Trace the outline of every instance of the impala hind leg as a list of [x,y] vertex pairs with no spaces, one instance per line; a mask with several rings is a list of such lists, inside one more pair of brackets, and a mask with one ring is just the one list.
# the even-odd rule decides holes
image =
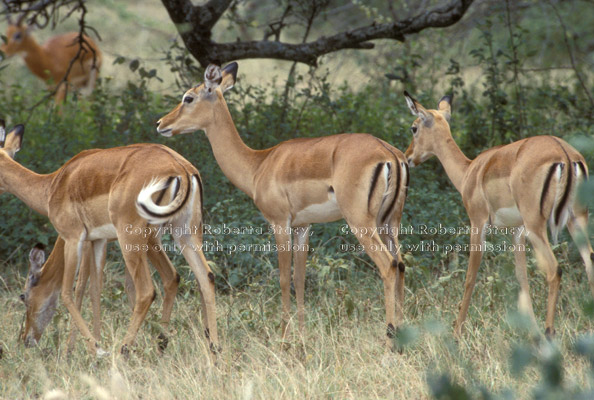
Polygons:
[[[180,277],[167,256],[161,248],[160,240],[149,240],[149,246],[148,257],[151,263],[160,275],[163,286],[164,293],[162,310],[161,323],[163,330],[159,336],[159,348],[163,351],[167,347],[168,341],[167,333],[170,321],[175,298],[178,288]],[[156,250],[156,245],[158,245],[160,250]]]
[[547,237],[546,228],[546,220],[536,226],[526,226],[529,232],[528,237],[533,246],[538,267],[545,273],[548,285],[548,289],[547,310],[545,324],[545,335],[550,338],[555,335],[554,323],[556,304],[558,299],[562,273],[562,271],[559,267]]
[[519,283],[520,287],[518,298],[518,310],[523,314],[530,318],[533,326],[537,328],[537,325],[530,294],[529,281],[528,282],[525,244],[526,244],[524,232],[519,232],[514,235],[514,241],[515,247],[514,252],[516,277]]
[[463,329],[463,325],[466,319],[472,294],[475,286],[478,270],[482,260],[483,230],[484,222],[477,224],[471,224],[469,265],[466,274],[463,297],[460,306],[458,315],[454,325],[454,334],[459,337],[461,337]]
[[300,227],[294,228],[293,235],[293,246],[296,246],[293,250],[294,263],[293,280],[295,288],[297,308],[298,324],[300,333],[303,338],[305,331],[305,314],[304,297],[305,287],[306,265],[308,253],[309,236],[310,228],[309,226],[307,227]]
[[[185,258],[193,272],[198,282],[199,288],[201,294],[203,323],[205,328],[205,335],[209,343],[209,347],[212,355],[216,355],[220,350],[216,318],[215,283],[215,277],[202,251],[202,239],[197,235],[183,235],[177,238]],[[196,224],[195,226],[200,226],[200,224]]]
[[347,219],[349,225],[360,243],[366,252],[376,265],[378,269],[383,282],[386,319],[386,348],[391,351],[394,347],[394,337],[401,323],[401,314],[400,312],[397,319],[396,309],[396,294],[397,278],[399,271],[398,260],[393,258],[387,246],[382,240],[376,229],[368,228],[374,225],[367,221],[370,224],[358,224],[356,225]]
[[[151,278],[147,260],[147,255],[145,251],[124,251],[123,249],[122,253],[126,266],[132,278],[135,289],[135,302],[131,320],[126,334],[124,338],[121,350],[122,354],[127,354],[131,346],[134,342],[141,325],[144,320],[153,301],[156,296],[156,292]],[[121,249],[130,248],[141,248],[146,243],[132,242],[129,236],[118,237]],[[124,232],[124,229],[118,229],[118,232]]]
[[574,214],[570,215],[567,226],[574,242],[578,248],[584,263],[592,295],[594,298],[594,252],[588,237],[588,232],[587,228],[588,224],[588,211],[576,204],[574,207]]

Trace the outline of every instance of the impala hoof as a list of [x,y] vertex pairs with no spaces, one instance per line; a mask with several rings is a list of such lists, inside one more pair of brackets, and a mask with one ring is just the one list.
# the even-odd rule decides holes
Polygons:
[[167,336],[165,334],[161,333],[158,336],[157,340],[158,346],[160,352],[164,352],[168,345],[169,340]]

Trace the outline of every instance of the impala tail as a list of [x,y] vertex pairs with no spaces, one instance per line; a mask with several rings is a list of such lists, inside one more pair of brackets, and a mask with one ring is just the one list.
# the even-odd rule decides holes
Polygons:
[[[586,165],[582,161],[572,162],[567,163],[559,162],[551,164],[545,180],[540,202],[541,212],[545,217],[545,202],[548,196],[554,195],[554,202],[549,214],[549,226],[553,243],[557,243],[559,233],[566,224],[570,215],[573,211],[574,204],[576,200],[576,194],[578,185],[584,180],[588,180],[588,173]],[[571,168],[566,168],[568,164]]]
[[[136,206],[139,215],[152,224],[158,225],[166,223],[174,219],[180,215],[186,210],[191,210],[195,200],[196,191],[200,191],[200,204],[202,204],[202,191],[200,177],[196,174],[189,179],[184,179],[180,176],[171,176],[167,178],[155,178],[139,192],[137,199]],[[166,196],[169,200],[167,204],[161,205]]]

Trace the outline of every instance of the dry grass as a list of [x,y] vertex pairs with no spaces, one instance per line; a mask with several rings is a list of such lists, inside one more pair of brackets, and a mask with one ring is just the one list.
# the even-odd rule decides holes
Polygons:
[[[328,398],[355,399],[388,398],[419,399],[431,397],[426,377],[446,372],[477,396],[480,387],[499,393],[510,388],[519,398],[529,398],[541,378],[538,367],[529,367],[521,377],[511,374],[509,361],[512,346],[529,340],[529,335],[508,321],[509,310],[513,310],[516,286],[512,273],[502,273],[499,283],[487,278],[502,266],[491,265],[482,270],[472,306],[466,337],[457,343],[453,339],[450,328],[461,293],[462,275],[443,285],[424,287],[410,280],[406,304],[407,324],[405,337],[412,338],[402,353],[386,353],[382,345],[384,332],[381,282],[374,272],[365,269],[347,281],[310,285],[307,297],[308,330],[305,338],[294,336],[287,350],[282,350],[278,331],[280,302],[275,279],[245,291],[218,295],[218,323],[222,336],[222,353],[215,367],[210,364],[199,318],[199,307],[192,283],[184,285],[175,306],[169,346],[163,356],[158,353],[156,342],[158,305],[153,305],[147,321],[142,327],[135,350],[128,360],[118,355],[118,341],[123,338],[130,313],[121,290],[121,264],[111,263],[103,298],[103,346],[111,350],[111,357],[96,359],[89,356],[80,341],[72,355],[67,356],[65,346],[68,324],[67,312],[61,307],[37,349],[25,349],[16,338],[25,308],[18,299],[20,276],[8,277],[1,295],[3,325],[0,331],[0,343],[5,350],[0,365],[0,399],[36,398],[53,399],[149,399],[190,398],[213,399],[311,399]],[[583,269],[574,268],[565,274],[557,321],[557,343],[563,355],[566,387],[589,387],[592,383],[588,364],[572,351],[576,336],[592,331],[594,324],[583,312],[583,303],[590,299],[585,282],[575,283],[584,277]],[[540,275],[532,278],[536,310],[540,317],[544,312],[544,284]],[[349,300],[355,304],[353,308],[345,307]]]

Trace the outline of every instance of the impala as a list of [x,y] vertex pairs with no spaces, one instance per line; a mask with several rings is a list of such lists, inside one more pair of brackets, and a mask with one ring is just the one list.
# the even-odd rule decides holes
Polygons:
[[252,150],[240,139],[222,94],[235,84],[238,65],[232,62],[223,69],[211,64],[205,72],[205,82],[192,88],[185,93],[180,104],[157,123],[158,132],[167,137],[204,129],[217,162],[228,179],[251,198],[274,229],[280,274],[282,309],[282,336],[287,338],[290,316],[291,256],[293,252],[294,269],[293,278],[296,294],[299,329],[304,334],[304,289],[310,225],[344,218],[367,253],[378,267],[384,286],[387,333],[386,345],[392,347],[392,338],[401,320],[404,294],[404,265],[399,249],[397,233],[405,200],[408,181],[408,168],[403,155],[400,151],[382,140],[367,134],[342,134],[316,138],[293,139],[264,150]]
[[[140,144],[102,150],[95,149],[81,152],[53,173],[43,175],[34,173],[11,159],[20,148],[24,131],[23,125],[18,125],[6,136],[4,126],[0,127],[0,191],[9,191],[34,210],[48,216],[60,236],[47,264],[54,267],[30,271],[25,294],[28,326],[23,335],[24,341],[34,344],[37,331],[49,321],[47,311],[53,308],[60,293],[63,301],[75,324],[86,341],[90,351],[100,355],[104,353],[82,318],[72,298],[72,288],[76,272],[81,262],[85,242],[91,242],[94,265],[98,268],[103,267],[106,241],[117,239],[123,252],[123,257],[135,287],[135,298],[132,318],[123,341],[122,352],[128,352],[156,294],[147,263],[147,251],[152,244],[160,247],[160,235],[135,234],[166,225],[179,234],[174,236],[197,279],[202,300],[202,311],[206,334],[212,353],[218,350],[218,338],[215,315],[214,277],[201,250],[202,189],[199,173],[189,162],[169,148],[155,144]],[[178,274],[162,252],[154,252],[150,259],[159,263],[165,287],[177,287]],[[165,328],[168,322],[176,290],[166,290],[163,315]]]
[[561,139],[551,136],[535,136],[484,151],[473,160],[468,159],[455,143],[450,132],[451,96],[445,96],[439,101],[437,110],[427,110],[405,91],[406,101],[413,115],[418,116],[411,128],[413,139],[405,154],[411,168],[436,155],[452,183],[460,193],[470,220],[470,256],[463,297],[455,326],[455,333],[460,336],[467,313],[479,266],[481,262],[485,229],[490,225],[501,227],[523,227],[514,233],[516,276],[520,284],[518,308],[536,324],[529,289],[524,248],[526,236],[531,241],[539,268],[545,273],[548,284],[548,297],[545,327],[545,334],[550,338],[554,333],[554,318],[562,274],[551,248],[547,234],[547,222],[554,240],[566,223],[584,261],[591,291],[594,296],[594,255],[587,234],[588,212],[576,199],[576,188],[580,182],[588,178],[587,166],[581,154]]
[[[19,297],[27,306],[27,311],[24,329],[21,336],[27,347],[35,346],[39,341],[45,328],[54,315],[57,301],[57,294],[61,289],[64,266],[64,240],[59,236],[46,263],[43,245],[38,244],[30,251],[29,258],[30,267],[24,293]],[[101,251],[100,264],[95,265],[92,246],[89,241],[83,245],[82,255],[75,292],[75,304],[77,309],[81,310],[83,298],[89,276],[91,283],[91,299],[93,315],[93,334],[96,339],[100,338],[100,296],[103,279],[103,269],[105,261],[105,247]],[[159,274],[164,286],[163,310],[161,320],[163,331],[159,336],[159,350],[164,350],[169,342],[165,333],[170,321],[171,313],[179,282],[179,275],[169,273],[175,269],[161,247],[152,235],[149,239],[148,258]],[[135,289],[131,277],[126,269],[125,288],[133,310],[135,298]],[[71,328],[68,340],[68,353],[72,350],[77,330]]]
[[79,89],[84,88],[89,92],[93,90],[102,62],[102,55],[98,47],[90,37],[83,35],[81,44],[79,46],[79,32],[71,32],[51,37],[42,45],[38,44],[31,34],[31,27],[23,23],[26,14],[22,14],[15,23],[10,19],[6,34],[6,43],[0,46],[0,50],[8,57],[21,53],[26,65],[32,73],[46,82],[51,88],[56,90],[55,102],[59,103],[64,100],[67,90],[67,83]]

